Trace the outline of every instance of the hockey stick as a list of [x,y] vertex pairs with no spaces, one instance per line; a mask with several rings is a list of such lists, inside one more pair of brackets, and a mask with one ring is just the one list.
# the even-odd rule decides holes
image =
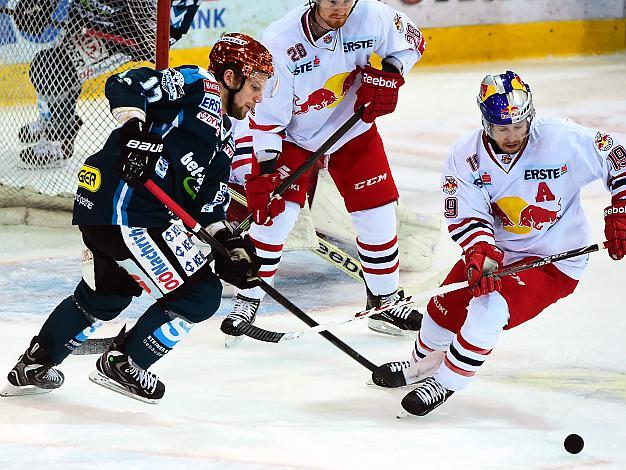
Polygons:
[[417,301],[426,299],[458,290],[468,286],[468,281],[464,281],[444,286],[401,299],[383,307],[376,307],[371,309],[360,311],[353,316],[345,320],[330,322],[316,326],[306,330],[282,333],[263,329],[245,321],[241,320],[237,320],[233,323],[243,334],[254,339],[266,342],[278,343],[299,338],[305,334],[310,333],[319,333],[335,326],[343,325],[358,320],[369,317],[375,314],[411,304]]
[[[286,191],[298,178],[313,166],[318,159],[322,156],[348,132],[361,117],[366,106],[362,106],[342,125],[314,152],[306,159],[304,163],[290,174],[272,193],[272,198],[280,195]],[[237,235],[249,229],[252,223],[253,214],[249,214],[240,224],[235,231]]]
[[[318,244],[318,248],[310,248],[310,251],[326,261],[327,262],[359,282],[365,283],[363,272],[360,266],[360,261],[316,233],[316,239]],[[421,292],[425,289],[435,285],[439,285],[451,267],[434,274],[417,284],[416,285],[404,286],[399,287],[404,293],[409,295]],[[233,200],[247,207],[247,201],[246,197],[234,189],[229,187],[229,192]]]
[[[199,239],[205,242],[218,251],[228,256],[228,251],[219,241],[214,238],[188,213],[150,179],[143,185],[161,202],[187,225],[187,227],[193,231]],[[271,297],[278,303],[309,326],[314,327],[319,326],[319,324],[265,281],[261,279],[260,287]],[[372,372],[387,374],[386,369],[381,369],[328,331],[320,331],[319,334],[339,349],[341,350],[360,364]]]
[[[307,333],[318,332],[340,325],[346,324],[356,320],[368,317],[374,314],[418,301],[441,295],[467,287],[467,281],[445,285],[430,291],[415,294],[383,308],[376,308],[360,312],[345,320],[326,323],[310,329],[293,332],[276,332],[264,329],[239,319],[235,324],[243,334],[259,341],[277,343],[296,339]],[[563,260],[588,254],[606,248],[607,242],[600,243],[548,256],[523,263],[514,263],[487,275],[499,279],[526,270]]]
[[[316,232],[316,240],[318,244],[317,248],[311,248],[310,251],[353,278],[362,282],[364,281],[362,270],[359,265],[359,261],[332,243],[322,238]],[[247,208],[247,197],[230,187],[229,192],[233,200]],[[353,266],[355,269],[351,269],[347,266]]]

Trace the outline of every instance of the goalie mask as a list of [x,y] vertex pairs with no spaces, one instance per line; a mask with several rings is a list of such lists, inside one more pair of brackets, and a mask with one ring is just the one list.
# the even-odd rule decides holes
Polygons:
[[486,134],[493,138],[493,125],[508,125],[524,121],[528,122],[528,132],[530,132],[530,125],[535,115],[530,88],[517,74],[511,71],[498,75],[487,75],[482,81],[477,100],[482,116],[482,123]]

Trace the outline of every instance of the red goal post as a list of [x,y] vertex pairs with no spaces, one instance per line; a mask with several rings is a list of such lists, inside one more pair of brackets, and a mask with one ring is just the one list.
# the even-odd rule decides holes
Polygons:
[[104,94],[104,83],[110,75],[137,66],[167,68],[169,61],[170,0],[120,0],[116,2],[71,2],[67,0],[0,0],[0,224],[26,222],[34,214],[53,211],[66,212],[59,220],[67,224],[72,209],[77,175],[85,159],[100,149],[116,123],[111,115]]

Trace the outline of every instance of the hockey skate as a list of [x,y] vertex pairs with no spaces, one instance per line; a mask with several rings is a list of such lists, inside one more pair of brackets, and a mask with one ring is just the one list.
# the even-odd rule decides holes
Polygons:
[[52,366],[54,365],[48,358],[46,350],[40,344],[37,337],[34,336],[29,347],[19,359],[18,362],[8,374],[8,384],[0,391],[0,395],[5,397],[48,393],[62,386],[64,382],[64,377],[61,371]]
[[442,385],[433,377],[429,377],[420,381],[418,387],[409,393],[402,399],[401,406],[406,412],[412,415],[423,416],[429,413],[444,403],[454,392],[447,389]]
[[253,324],[261,300],[249,298],[240,294],[237,294],[234,306],[231,312],[222,322],[220,328],[222,332],[226,335],[225,340],[225,347],[228,348],[232,347],[240,343],[243,339],[243,335],[233,323],[236,320],[242,320]]
[[38,141],[43,138],[44,134],[44,123],[39,119],[28,123],[20,128],[18,135],[19,141],[22,143],[34,143]]
[[378,367],[379,371],[372,373],[371,383],[378,386],[388,388],[402,387],[408,385],[414,384],[425,378],[433,375],[439,367],[444,359],[445,353],[441,351],[434,351],[418,362],[410,361],[398,361],[385,363]]
[[125,327],[115,340],[109,350],[102,355],[96,363],[96,370],[90,373],[89,379],[96,384],[126,396],[146,403],[157,404],[164,395],[165,387],[156,375],[137,366],[123,350],[123,340],[125,336]]
[[61,137],[58,131],[55,132],[45,128],[44,124],[38,120],[25,125],[19,130],[19,138],[21,142],[35,144],[24,149],[20,153],[17,166],[22,169],[52,169],[62,167],[68,159],[72,158],[74,151],[74,144],[78,131],[84,122],[76,115],[74,124],[69,126],[65,135]]
[[[413,308],[409,305],[405,305],[383,312],[372,315],[368,321],[368,327],[373,331],[380,333],[394,336],[413,335],[420,329],[422,320],[422,314],[417,310]],[[367,309],[383,306],[387,305],[404,297],[403,293],[399,291],[389,295],[378,296],[371,293],[368,288],[367,295]]]

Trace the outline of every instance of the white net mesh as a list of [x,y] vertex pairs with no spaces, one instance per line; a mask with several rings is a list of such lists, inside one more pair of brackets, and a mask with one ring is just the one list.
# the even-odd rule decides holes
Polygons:
[[140,64],[147,65],[154,60],[156,37],[156,0],[0,0],[0,207],[21,206],[71,210],[77,172],[85,158],[99,150],[115,125],[104,96],[104,83],[109,75]]

